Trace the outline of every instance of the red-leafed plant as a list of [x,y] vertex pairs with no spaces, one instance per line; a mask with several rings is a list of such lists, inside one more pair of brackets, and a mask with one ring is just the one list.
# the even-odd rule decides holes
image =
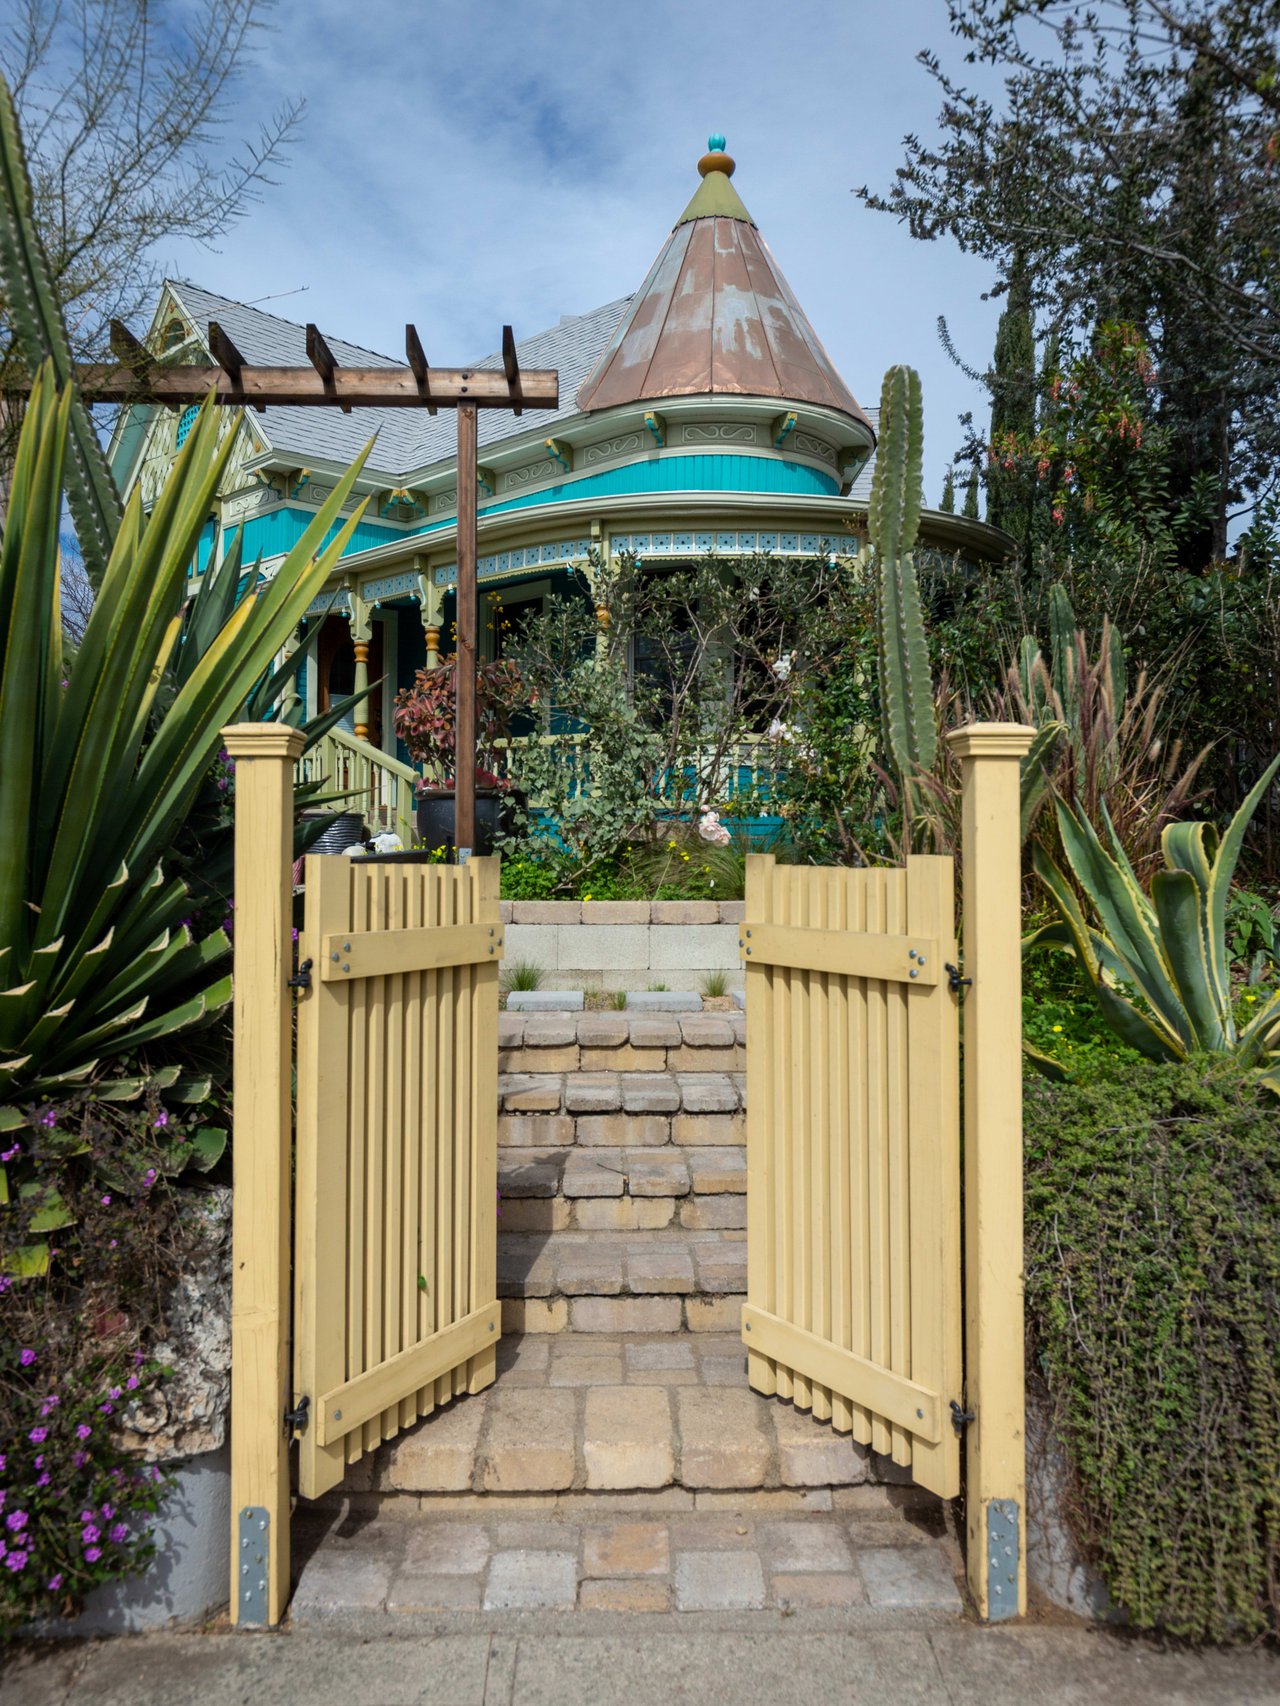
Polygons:
[[[414,760],[427,766],[430,778],[425,786],[452,786],[456,760],[456,660],[451,656],[435,669],[418,669],[413,685],[396,694],[394,720],[396,731]],[[513,712],[531,703],[531,694],[517,666],[507,659],[476,666],[476,779],[482,786],[498,784],[498,741],[506,737]]]

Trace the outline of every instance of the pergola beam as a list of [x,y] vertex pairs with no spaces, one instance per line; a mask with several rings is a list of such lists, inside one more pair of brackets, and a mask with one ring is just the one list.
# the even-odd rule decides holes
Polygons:
[[518,416],[522,415],[523,391],[522,382],[513,331],[511,325],[503,325],[502,352],[504,372],[507,382],[511,404],[514,414]]
[[[85,403],[157,403],[175,407],[200,403],[212,392],[218,404],[241,406],[367,406],[387,408],[449,407],[468,402],[479,408],[513,409],[511,386],[504,369],[430,369],[425,396],[413,367],[334,367],[331,394],[321,374],[313,367],[250,367],[223,332],[211,326],[211,346],[219,366],[153,367],[144,379],[129,365],[90,364],[77,367],[77,384]],[[523,407],[558,408],[559,402],[558,370],[520,370],[519,399]],[[5,385],[5,394],[29,395],[32,381],[24,375]]]
[[407,360],[417,386],[419,398],[433,417],[437,412],[437,405],[432,396],[430,369],[416,327],[413,323],[407,323],[405,334]]
[[305,329],[307,358],[320,376],[327,398],[338,401],[343,413],[350,413],[352,405],[350,400],[337,398],[335,378],[338,363],[326,341],[314,323],[307,323]]

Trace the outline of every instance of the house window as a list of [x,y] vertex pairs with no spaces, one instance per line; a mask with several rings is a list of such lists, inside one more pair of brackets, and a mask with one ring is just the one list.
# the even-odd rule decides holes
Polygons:
[[176,448],[181,449],[189,432],[199,413],[199,405],[191,405],[184,409],[178,420],[176,438]]

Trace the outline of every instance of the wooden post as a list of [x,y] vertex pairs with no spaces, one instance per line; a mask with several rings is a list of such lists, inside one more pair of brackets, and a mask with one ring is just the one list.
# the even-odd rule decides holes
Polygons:
[[455,804],[455,845],[458,856],[469,855],[475,844],[476,689],[477,591],[477,410],[473,403],[461,402],[457,410],[457,593]]
[[1018,724],[979,724],[957,730],[947,738],[962,764],[964,973],[971,979],[964,1002],[964,1113],[966,1408],[974,1414],[966,1433],[967,1581],[980,1616],[993,1621],[1026,1614],[1025,1422],[1022,1103],[1020,763],[1036,732]]
[[[290,903],[293,838],[293,767],[303,750],[304,734],[279,724],[245,723],[223,729],[223,742],[235,765],[234,1032],[231,1443],[232,1552],[231,1613],[233,1623],[278,1623],[288,1599],[290,1570],[288,1445],[283,1420],[290,1392],[290,1272],[291,1028],[289,980],[292,959]],[[262,1561],[247,1577],[241,1568],[247,1556]],[[247,1528],[251,1546],[241,1546]]]

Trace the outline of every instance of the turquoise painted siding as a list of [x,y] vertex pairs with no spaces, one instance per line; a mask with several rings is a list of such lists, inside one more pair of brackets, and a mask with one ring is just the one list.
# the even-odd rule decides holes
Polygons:
[[695,454],[686,456],[666,456],[543,488],[518,498],[483,505],[480,513],[486,516],[547,503],[615,495],[707,490],[814,496],[835,496],[840,489],[837,479],[802,464],[760,456]]
[[[243,555],[245,563],[252,563],[258,556],[269,557],[289,552],[314,518],[314,512],[284,506],[265,515],[252,518],[243,524]],[[356,528],[347,550],[358,550],[384,544],[401,536],[395,529],[362,520]],[[225,548],[229,549],[239,528],[233,528],[227,531]],[[339,524],[334,524],[325,535],[324,543],[328,543],[339,531]]]
[[[541,488],[516,498],[484,504],[479,511],[481,518],[559,502],[592,500],[613,495],[716,491],[801,496],[833,496],[840,490],[836,478],[804,465],[764,456],[692,454],[666,456]],[[314,513],[287,505],[243,523],[245,563],[287,552],[298,541]],[[358,525],[346,551],[359,551],[397,540],[409,540],[453,524],[442,520],[405,530],[365,520]],[[326,543],[338,530],[336,525],[326,537]],[[234,528],[228,533],[227,548],[234,536]]]

